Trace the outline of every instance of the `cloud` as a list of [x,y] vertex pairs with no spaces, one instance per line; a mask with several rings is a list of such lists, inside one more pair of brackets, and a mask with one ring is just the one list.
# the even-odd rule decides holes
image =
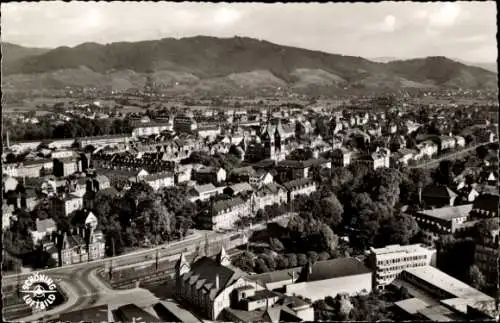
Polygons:
[[86,42],[106,43],[124,41],[136,41],[202,35],[218,37],[246,36],[286,45],[339,54],[369,57],[417,57],[442,55],[476,61],[496,60],[496,35],[497,31],[496,6],[494,1],[478,2],[433,3],[429,2],[321,3],[234,3],[156,2],[97,2],[48,2],[30,3],[22,2],[1,4],[1,20],[2,40],[27,46],[42,47],[73,46]]
[[392,32],[395,30],[396,24],[396,18],[392,15],[387,15],[384,20],[383,27],[382,29],[387,32]]
[[213,20],[216,24],[223,25],[230,25],[234,23],[239,20],[241,16],[240,12],[236,10],[231,8],[224,7],[219,9],[218,9],[214,12],[213,16]]
[[449,27],[454,25],[457,19],[461,13],[461,7],[457,3],[447,2],[449,3],[442,4],[440,9],[435,12],[429,15],[429,19],[428,22],[431,27]]

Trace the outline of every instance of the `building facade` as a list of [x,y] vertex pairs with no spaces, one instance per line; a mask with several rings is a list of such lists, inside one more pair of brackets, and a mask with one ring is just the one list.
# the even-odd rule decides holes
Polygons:
[[395,279],[399,277],[402,271],[408,268],[421,267],[431,265],[435,266],[436,260],[436,249],[424,247],[424,246],[416,244],[417,245],[400,246],[402,245],[392,245],[381,248],[375,248],[371,247],[368,259],[369,264],[373,271],[373,280],[374,288],[382,290],[388,285],[392,283]]

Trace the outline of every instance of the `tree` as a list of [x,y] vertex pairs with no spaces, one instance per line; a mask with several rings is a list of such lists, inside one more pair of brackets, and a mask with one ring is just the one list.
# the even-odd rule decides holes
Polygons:
[[439,163],[439,164],[438,168],[433,172],[432,176],[435,183],[439,185],[444,185],[449,186],[452,184],[454,176],[452,171],[453,167],[453,162],[448,160],[444,160]]
[[418,225],[416,221],[412,216],[402,213],[393,216],[383,222],[379,231],[378,236],[378,245],[383,246],[393,244],[398,244],[405,245],[409,244],[412,238],[418,233],[419,229]]
[[326,250],[327,252],[331,252],[335,250],[337,248],[338,244],[338,236],[335,235],[329,226],[323,223],[320,227],[320,231],[321,239],[323,250]]
[[470,282],[473,287],[479,290],[481,290],[485,285],[486,281],[484,276],[480,269],[475,265],[471,265],[468,272],[468,277]]
[[479,159],[484,160],[487,156],[489,152],[488,150],[489,149],[484,146],[480,146],[476,148],[476,155],[477,155]]
[[341,321],[346,320],[354,307],[350,300],[348,295],[346,294],[338,294],[334,301],[334,308],[337,313],[338,313],[338,320]]
[[255,262],[255,272],[258,273],[262,273],[269,272],[270,270],[267,266],[264,260],[260,258],[258,258]]
[[287,254],[286,257],[288,261],[289,267],[293,268],[298,266],[298,258],[296,254]]
[[320,252],[318,256],[318,260],[321,261],[328,260],[330,258],[330,254],[327,252]]
[[313,262],[313,263],[317,261],[318,259],[318,253],[317,253],[314,251],[308,251],[307,256],[309,261]]
[[269,243],[272,250],[278,252],[284,250],[284,247],[280,240],[276,238],[270,238],[270,243]]
[[238,257],[234,260],[233,264],[243,270],[249,272],[253,271],[255,266],[256,266],[256,262],[254,260],[254,256],[252,253],[248,252],[245,251]]
[[276,268],[279,269],[284,269],[289,268],[289,264],[288,259],[287,257],[283,255],[279,255],[276,260]]
[[298,266],[303,266],[307,264],[308,260],[306,255],[301,253],[302,254],[297,254],[297,260]]
[[342,221],[342,215],[344,211],[343,206],[335,195],[330,196],[322,199],[319,204],[319,208],[313,213],[320,214],[320,217],[329,225],[333,227],[337,227]]

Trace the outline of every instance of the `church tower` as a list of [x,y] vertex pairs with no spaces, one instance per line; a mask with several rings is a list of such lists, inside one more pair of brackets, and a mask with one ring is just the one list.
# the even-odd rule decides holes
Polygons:
[[175,269],[176,277],[180,277],[191,270],[190,266],[188,262],[185,257],[184,253],[181,253],[181,255],[179,259],[176,264]]
[[219,265],[224,266],[230,266],[231,264],[230,259],[225,250],[223,246],[222,245],[220,253],[217,256],[216,260]]
[[191,268],[183,253],[181,253],[181,255],[175,266],[176,289],[177,297],[181,297],[183,292],[183,285],[182,276],[187,273],[191,270]]

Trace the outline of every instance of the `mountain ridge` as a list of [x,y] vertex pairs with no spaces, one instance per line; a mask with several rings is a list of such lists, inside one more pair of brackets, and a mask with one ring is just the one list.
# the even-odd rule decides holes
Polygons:
[[[220,38],[205,36],[197,36],[186,38],[164,38],[160,40],[149,40],[137,42],[117,42],[104,45],[90,42],[71,47],[59,47],[51,50],[22,55],[16,59],[12,59],[11,46],[2,47],[11,58],[5,61],[3,70],[6,80],[4,84],[15,83],[18,88],[32,88],[29,82],[45,86],[43,80],[52,85],[64,83],[55,76],[70,70],[74,73],[81,74],[81,80],[85,80],[84,74],[95,80],[99,79],[99,85],[113,84],[113,78],[109,79],[109,75],[120,71],[131,71],[120,76],[121,80],[116,83],[140,85],[130,81],[151,74],[160,76],[158,82],[168,84],[179,82],[178,78],[190,80],[190,88],[202,87],[210,92],[210,87],[224,88],[226,83],[228,89],[248,87],[250,91],[262,87],[271,88],[280,84],[291,89],[300,89],[307,91],[313,87],[339,88],[346,87],[384,88],[433,87],[497,88],[496,74],[480,68],[466,65],[443,57],[439,58],[432,57],[384,63],[379,63],[360,57],[335,54],[288,46],[279,45],[271,42],[245,37]],[[82,81],[71,85],[76,86],[80,83],[87,86],[89,82]]]

